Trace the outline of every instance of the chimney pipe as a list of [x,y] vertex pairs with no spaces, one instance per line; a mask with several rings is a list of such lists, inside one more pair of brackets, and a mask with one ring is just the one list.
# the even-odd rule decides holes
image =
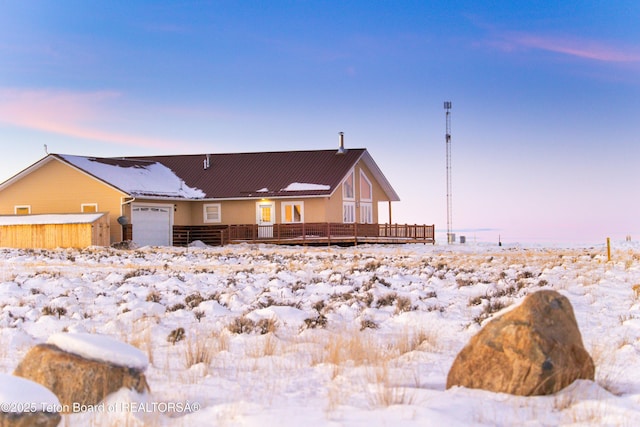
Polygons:
[[339,148],[337,152],[337,154],[344,154],[346,150],[345,151],[344,144],[344,132],[339,132]]

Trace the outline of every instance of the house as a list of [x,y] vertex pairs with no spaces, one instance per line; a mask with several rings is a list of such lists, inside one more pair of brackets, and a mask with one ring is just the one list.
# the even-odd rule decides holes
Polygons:
[[[212,243],[253,240],[272,241],[320,238],[366,236],[381,237],[377,223],[379,202],[388,202],[391,215],[391,202],[398,201],[399,197],[366,149],[345,149],[341,138],[340,149],[331,150],[185,155],[102,158],[60,154],[50,154],[0,185],[0,215],[20,215],[109,212],[111,243],[132,240],[139,245],[163,245],[186,244],[197,239]],[[416,234],[416,231],[393,231],[388,223],[383,234],[387,237]],[[433,240],[433,229],[417,232],[416,237]]]

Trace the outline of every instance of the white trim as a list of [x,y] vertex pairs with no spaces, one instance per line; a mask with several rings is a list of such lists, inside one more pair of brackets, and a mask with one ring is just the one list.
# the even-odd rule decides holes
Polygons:
[[[276,217],[275,203],[271,200],[263,200],[256,202],[256,223],[258,226],[258,238],[273,238],[273,226],[276,221],[275,215]],[[270,221],[263,221],[263,208],[269,208],[270,212],[269,213]]]
[[[284,223],[304,223],[304,201],[292,201],[290,202],[281,202],[281,221],[284,225]],[[289,206],[300,206],[300,221],[286,221],[286,208]]]
[[[360,200],[363,201],[368,202],[372,202],[373,200],[373,185],[369,178],[367,176],[361,168],[360,171],[360,183],[359,181],[360,187]],[[368,184],[370,188],[370,193],[371,197],[369,198],[363,198],[362,195],[362,187],[363,179]]]
[[361,202],[360,205],[360,223],[365,224],[372,224],[373,222],[373,203],[369,202]]
[[[355,169],[352,168],[342,181],[340,185],[342,188],[342,196],[343,200],[355,200],[356,196],[356,190],[355,173]],[[353,194],[350,198],[346,194],[346,187],[345,182],[351,177],[352,179],[352,189]]]
[[355,223],[356,221],[355,214],[356,216],[356,205],[355,201],[346,201],[344,202],[343,203],[343,223]]
[[[220,223],[222,222],[221,203],[208,203],[203,205],[203,222],[206,223]],[[207,208],[209,207],[217,207],[217,217],[210,219],[208,215]]]
[[[272,225],[276,222],[275,219],[275,203],[270,200],[268,201],[260,201],[256,202],[256,223],[259,225]],[[261,207],[269,207],[271,211],[270,213],[271,221],[263,221],[262,216],[262,212]]]

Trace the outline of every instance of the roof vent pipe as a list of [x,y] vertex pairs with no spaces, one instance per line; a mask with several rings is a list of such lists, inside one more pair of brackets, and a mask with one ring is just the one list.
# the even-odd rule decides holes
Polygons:
[[344,145],[344,132],[339,132],[339,146],[338,150],[336,154],[344,154],[346,151]]
[[206,154],[206,158],[204,159],[203,166],[205,170],[209,169],[210,165],[210,154]]

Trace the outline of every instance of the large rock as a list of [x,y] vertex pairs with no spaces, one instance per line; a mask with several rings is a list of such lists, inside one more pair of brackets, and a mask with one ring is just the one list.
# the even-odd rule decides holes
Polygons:
[[[112,341],[97,341],[89,334],[60,334],[58,341],[66,350],[51,343],[37,345],[30,350],[16,368],[14,374],[34,381],[50,389],[58,397],[64,413],[75,412],[80,408],[97,404],[110,394],[117,391],[123,387],[143,393],[149,390],[144,373],[145,365],[139,363],[117,364],[118,360],[117,353],[109,353],[109,348],[100,349],[100,345],[129,346],[126,344]],[[125,354],[122,359],[126,362],[132,358]],[[102,361],[99,357],[91,358],[94,354],[98,356],[103,355]],[[101,344],[92,348],[90,344]],[[69,349],[80,354],[73,354]]]
[[61,418],[60,413],[49,413],[38,411],[39,412],[17,413],[8,413],[0,412],[0,427],[55,427],[59,425]]
[[0,427],[54,427],[59,425],[61,418],[59,413],[60,403],[56,396],[49,390],[41,385],[23,378],[4,374],[0,374],[0,402],[3,406],[0,410]]
[[460,386],[527,396],[552,394],[562,389],[578,379],[594,379],[595,369],[593,361],[584,347],[572,307],[568,299],[557,292],[544,290],[537,292],[526,297],[520,306],[489,322],[480,330],[458,354],[448,374],[446,387]]

